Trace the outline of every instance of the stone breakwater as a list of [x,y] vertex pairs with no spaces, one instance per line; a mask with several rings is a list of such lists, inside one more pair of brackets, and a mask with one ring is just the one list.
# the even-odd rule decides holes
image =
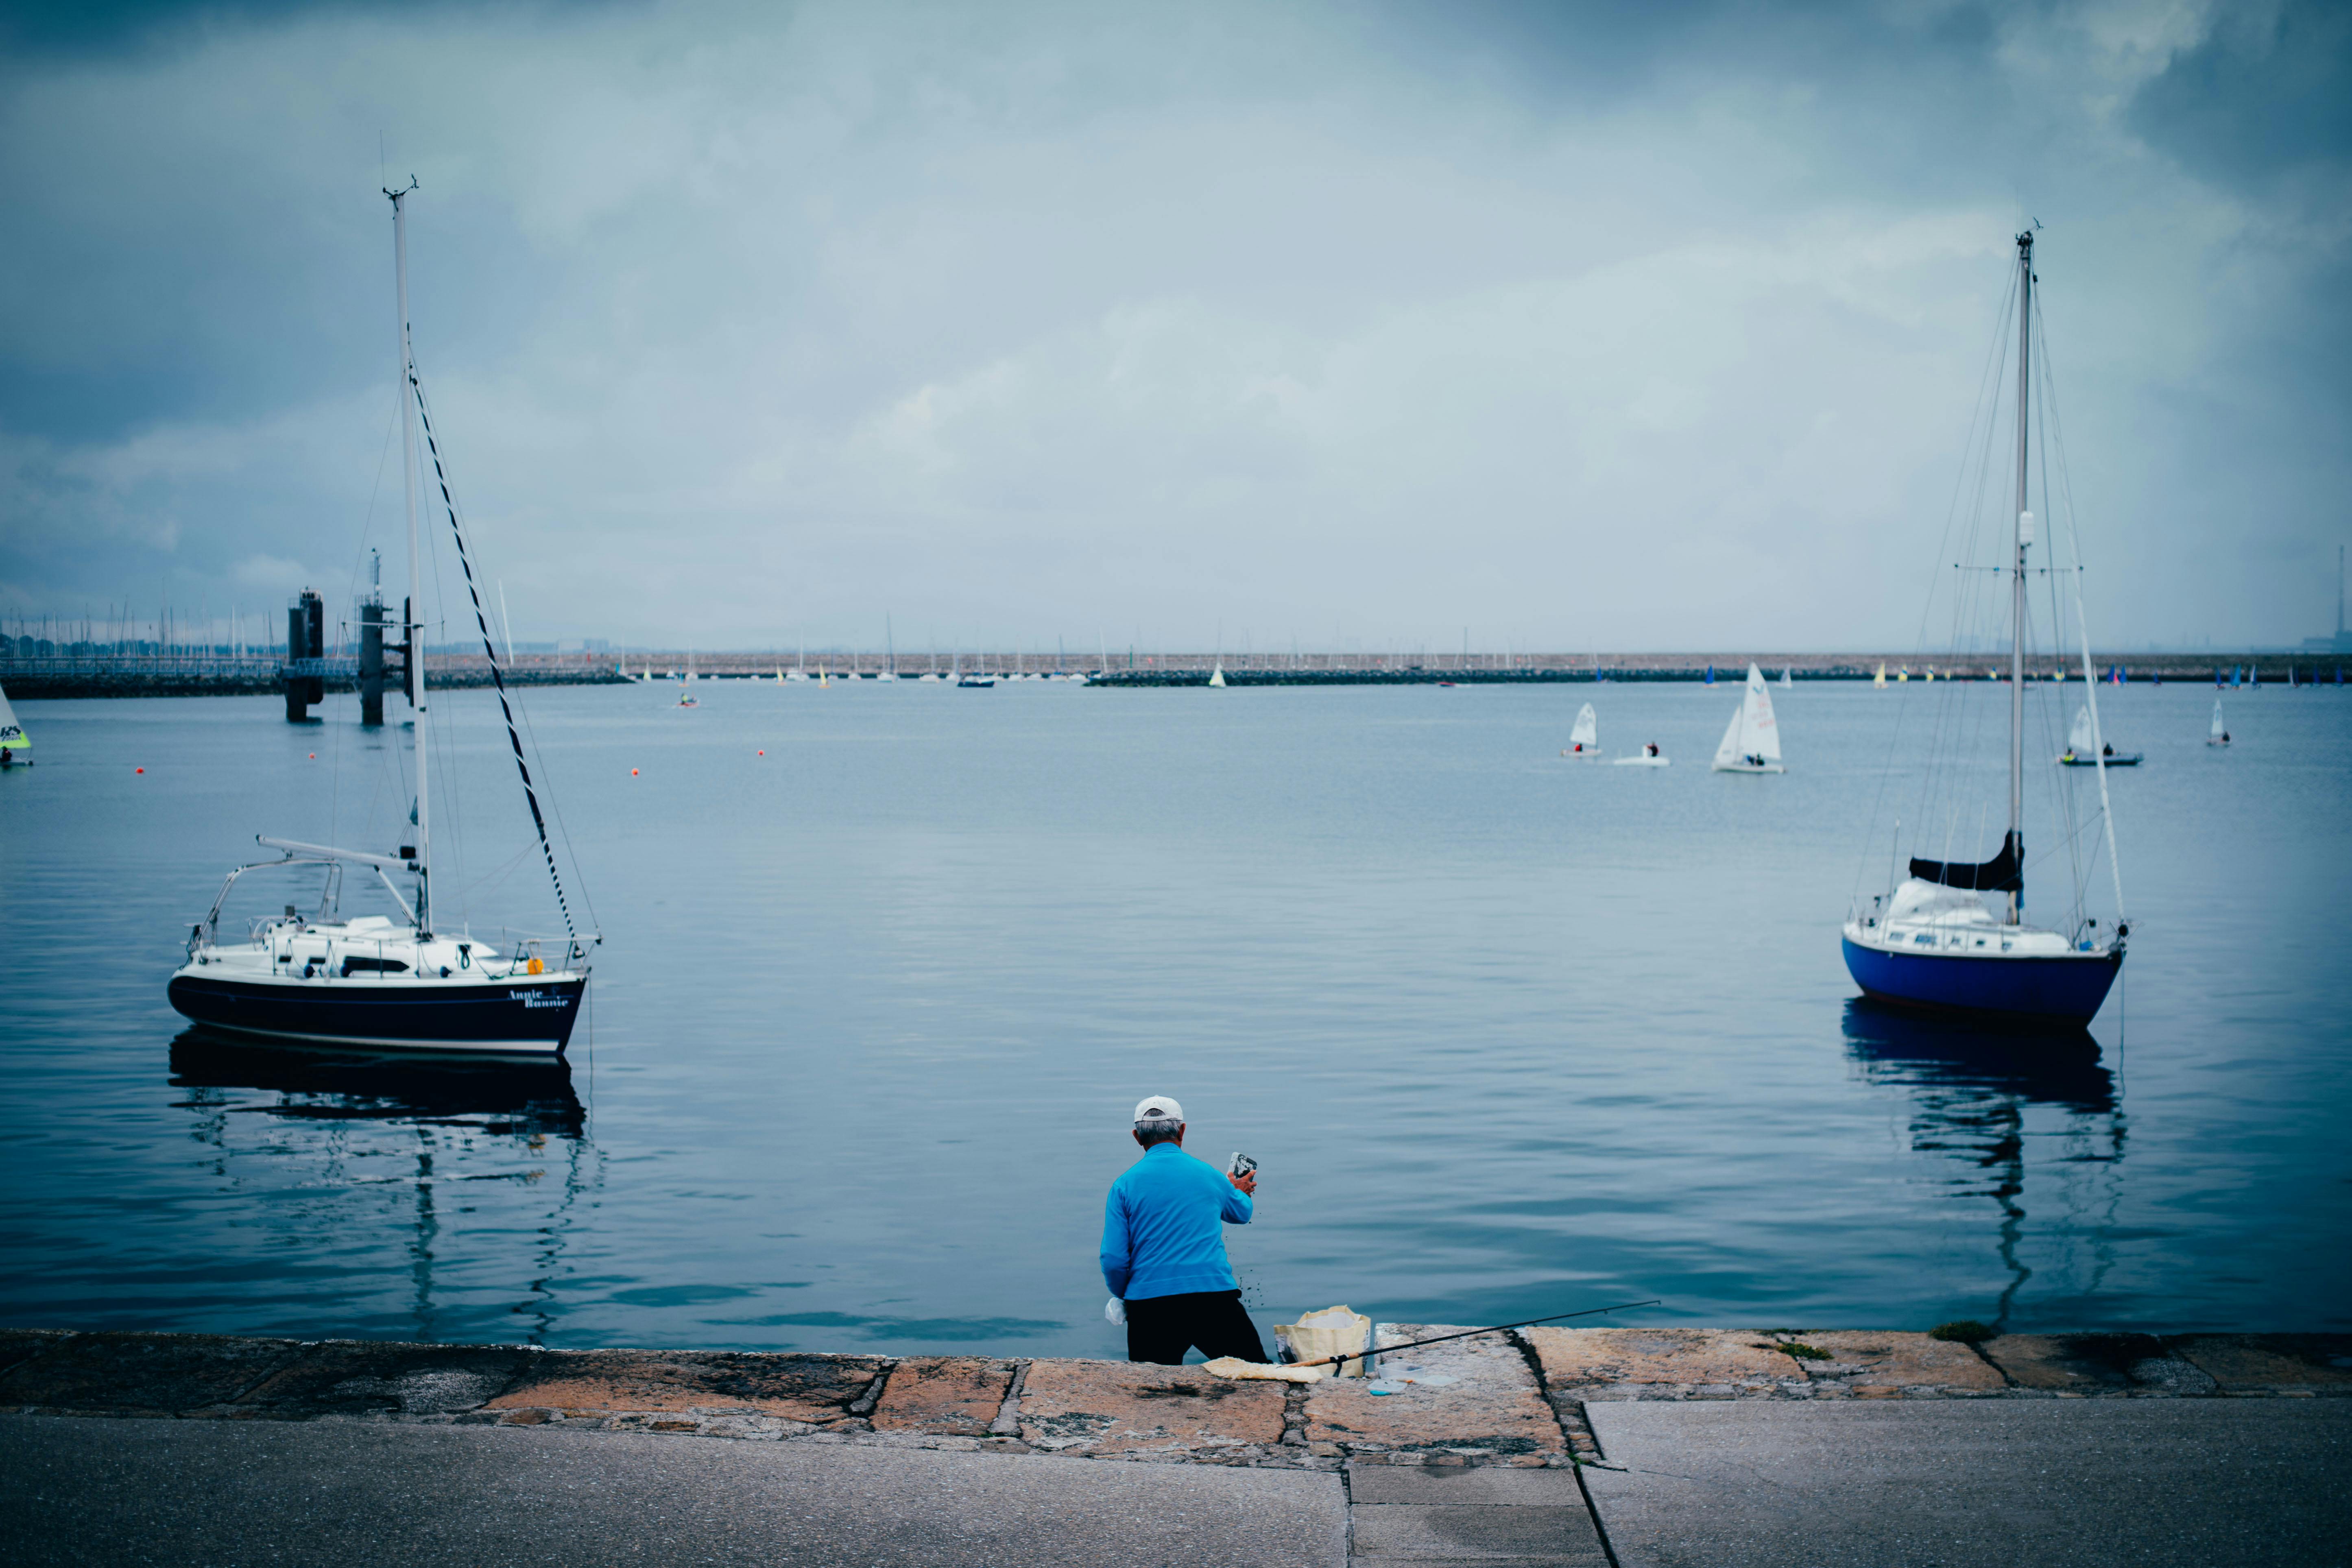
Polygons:
[[[0,1330],[0,1412],[250,1421],[339,1421],[526,1426],[809,1443],[1322,1470],[1368,1465],[1546,1468],[1606,1462],[1585,1415],[1587,1404],[1617,1401],[1812,1401],[2352,1396],[2352,1334],[2006,1335],[1972,1346],[1914,1332],[1538,1328],[1475,1337],[1385,1357],[1378,1381],[1330,1380],[1307,1385],[1219,1380],[1199,1370],[1083,1360],[624,1350],[552,1351],[526,1347],[25,1330]],[[1381,1324],[1383,1345],[1448,1331],[1444,1325]]]

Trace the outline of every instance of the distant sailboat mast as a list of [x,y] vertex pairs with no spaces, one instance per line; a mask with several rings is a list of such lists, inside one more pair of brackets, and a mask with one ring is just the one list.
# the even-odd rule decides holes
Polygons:
[[2032,263],[2032,234],[2029,230],[2018,238],[2020,353],[2018,368],[2015,529],[2013,563],[2009,846],[2007,850],[2017,868],[2007,891],[2007,924],[2018,926],[2022,919],[2023,689],[2023,631],[2026,611],[2027,552],[2032,542],[2034,521],[2029,508],[2029,423]]

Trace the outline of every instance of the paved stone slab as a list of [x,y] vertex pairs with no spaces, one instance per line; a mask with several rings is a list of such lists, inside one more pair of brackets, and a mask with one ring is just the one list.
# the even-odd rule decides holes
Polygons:
[[881,1358],[742,1352],[635,1351],[541,1352],[516,1386],[488,1403],[488,1409],[550,1408],[581,1414],[605,1412],[745,1412],[816,1425],[846,1419],[849,1406],[866,1392],[886,1363]]
[[415,1415],[449,1414],[480,1409],[530,1367],[538,1353],[526,1347],[425,1344],[383,1342],[339,1341],[304,1346],[291,1362],[236,1401],[236,1414],[298,1417],[324,1414],[358,1415],[384,1412]]
[[2168,1350],[2213,1378],[2219,1388],[2231,1393],[2352,1391],[2352,1334],[2181,1335],[2165,1341]]
[[[1379,1357],[1376,1379],[1329,1379],[1306,1386],[1306,1436],[1310,1444],[1331,1444],[1350,1457],[1372,1454],[1409,1456],[1453,1455],[1474,1461],[1537,1464],[1567,1452],[1558,1419],[1545,1401],[1523,1353],[1505,1334],[1481,1335]],[[1378,1342],[1386,1345],[1456,1331],[1444,1325],[1381,1325]]]
[[[2214,1394],[2220,1388],[2210,1374],[2154,1335],[2131,1331],[2041,1336],[2010,1335],[1988,1342],[1983,1350],[2019,1386],[2066,1394],[2164,1394],[2196,1396]],[[2217,1347],[2242,1340],[2242,1335],[2216,1338]]]
[[2055,1335],[2004,1334],[1986,1342],[1980,1349],[2019,1386],[2031,1389],[2093,1394],[2124,1392],[2133,1386],[2132,1365],[2166,1355],[2163,1345],[2154,1335],[2137,1333],[2087,1333]]
[[1964,1343],[1936,1340],[1926,1333],[1831,1331],[1785,1336],[1831,1354],[1830,1361],[1804,1361],[1804,1374],[1820,1394],[1834,1390],[1864,1397],[1892,1397],[1922,1394],[1997,1394],[2008,1386],[2000,1373]]
[[1045,1451],[1098,1455],[1199,1452],[1240,1457],[1278,1443],[1283,1434],[1286,1384],[1222,1381],[1196,1368],[1042,1359],[1029,1364],[1018,1413],[1023,1441]]
[[1591,1401],[1753,1394],[1803,1389],[1804,1373],[1788,1355],[1772,1348],[1761,1332],[1696,1329],[1569,1329],[1538,1327],[1521,1331],[1540,1359],[1547,1384],[1555,1392]]
[[892,1368],[886,1388],[871,1416],[876,1430],[907,1430],[950,1436],[986,1436],[1010,1388],[1014,1367],[1011,1362],[972,1357],[925,1357],[903,1359]]
[[1612,1467],[1582,1471],[1622,1568],[2018,1568],[2019,1564],[2104,1568],[2150,1564],[2312,1565],[2346,1563],[2352,1520],[2352,1399],[2175,1399],[1623,1402],[1591,1409]]
[[67,1331],[35,1330],[0,1330],[0,1373],[47,1350],[55,1348],[72,1337]]
[[11,1565],[270,1564],[277,1568],[467,1568],[625,1563],[816,1568],[1342,1568],[1346,1512],[1338,1475],[1284,1469],[1114,1463],[810,1443],[702,1442],[561,1426],[121,1420],[0,1415],[0,1561]]
[[1571,1469],[1483,1467],[1406,1467],[1354,1463],[1349,1467],[1350,1500],[1358,1505],[1415,1504],[1455,1506],[1584,1506],[1582,1492]]
[[204,1335],[134,1333],[89,1333],[77,1335],[0,1375],[0,1407],[134,1411],[156,1414],[186,1412],[225,1405],[259,1383],[299,1351],[297,1341]]
[[1580,1500],[1574,1506],[1531,1506],[1356,1505],[1350,1510],[1353,1552],[1360,1560],[1486,1562],[1498,1557],[1580,1563],[1604,1568],[1607,1561],[1590,1513]]

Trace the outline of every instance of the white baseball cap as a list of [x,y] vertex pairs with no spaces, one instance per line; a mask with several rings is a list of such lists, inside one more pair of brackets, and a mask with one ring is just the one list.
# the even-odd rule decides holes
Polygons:
[[1138,1123],[1149,1121],[1184,1121],[1184,1116],[1179,1101],[1170,1096],[1151,1096],[1140,1100],[1136,1107],[1133,1120]]

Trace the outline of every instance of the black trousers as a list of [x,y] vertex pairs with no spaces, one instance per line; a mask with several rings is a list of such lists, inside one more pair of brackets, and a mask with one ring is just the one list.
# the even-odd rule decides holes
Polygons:
[[1266,1360],[1256,1329],[1241,1304],[1240,1290],[1186,1293],[1126,1301],[1129,1361],[1172,1365],[1181,1364],[1188,1349],[1198,1347],[1208,1360],[1229,1356],[1259,1363]]

